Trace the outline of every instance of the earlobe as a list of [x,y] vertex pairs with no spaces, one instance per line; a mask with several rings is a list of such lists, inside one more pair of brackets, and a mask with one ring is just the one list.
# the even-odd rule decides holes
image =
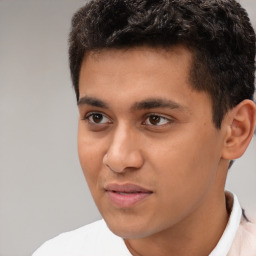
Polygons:
[[254,102],[250,100],[244,100],[231,110],[229,114],[229,124],[227,125],[226,134],[222,155],[223,158],[229,160],[236,159],[242,156],[249,144],[252,138],[254,132],[256,119],[256,107]]

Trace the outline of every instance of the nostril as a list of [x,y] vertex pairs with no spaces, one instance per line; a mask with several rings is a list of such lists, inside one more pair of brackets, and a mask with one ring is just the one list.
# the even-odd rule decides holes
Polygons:
[[105,165],[113,172],[118,172],[113,169],[107,164]]
[[105,154],[103,158],[103,164],[110,170],[115,173],[124,173],[129,170],[138,170],[142,167],[144,163],[144,159],[140,151],[133,147],[126,147],[126,150],[121,150],[119,147],[119,150],[113,150],[113,148],[110,148]]

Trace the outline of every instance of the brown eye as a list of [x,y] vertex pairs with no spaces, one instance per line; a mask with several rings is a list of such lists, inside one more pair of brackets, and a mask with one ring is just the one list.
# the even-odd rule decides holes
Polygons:
[[155,114],[149,114],[144,123],[145,125],[158,126],[165,125],[172,122],[172,119],[169,119],[163,116]]
[[90,113],[84,118],[87,119],[90,123],[95,124],[106,124],[111,123],[110,119],[108,118],[104,115],[100,113]]
[[92,114],[91,116],[91,120],[95,123],[101,123],[101,122],[103,119],[103,115],[101,114]]
[[149,122],[153,125],[157,125],[161,120],[161,118],[162,117],[153,115],[149,117]]

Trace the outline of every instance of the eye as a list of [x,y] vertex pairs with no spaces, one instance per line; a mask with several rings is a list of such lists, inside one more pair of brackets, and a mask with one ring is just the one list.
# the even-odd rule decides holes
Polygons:
[[145,125],[149,125],[158,126],[165,125],[169,123],[171,123],[172,120],[169,119],[163,116],[155,114],[149,114],[151,115],[147,116],[146,120],[144,122]]
[[85,118],[83,119],[88,120],[89,123],[94,124],[106,124],[111,123],[110,119],[108,118],[104,115],[100,113],[96,113],[96,112],[94,113],[88,113],[85,117]]

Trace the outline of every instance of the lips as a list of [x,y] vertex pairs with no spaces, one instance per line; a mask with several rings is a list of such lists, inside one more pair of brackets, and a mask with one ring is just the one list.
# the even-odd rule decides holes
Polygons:
[[153,192],[140,186],[133,184],[128,183],[126,184],[109,184],[105,186],[105,190],[107,194],[108,198],[113,205],[120,208],[129,208],[134,206],[143,201],[150,196]]

